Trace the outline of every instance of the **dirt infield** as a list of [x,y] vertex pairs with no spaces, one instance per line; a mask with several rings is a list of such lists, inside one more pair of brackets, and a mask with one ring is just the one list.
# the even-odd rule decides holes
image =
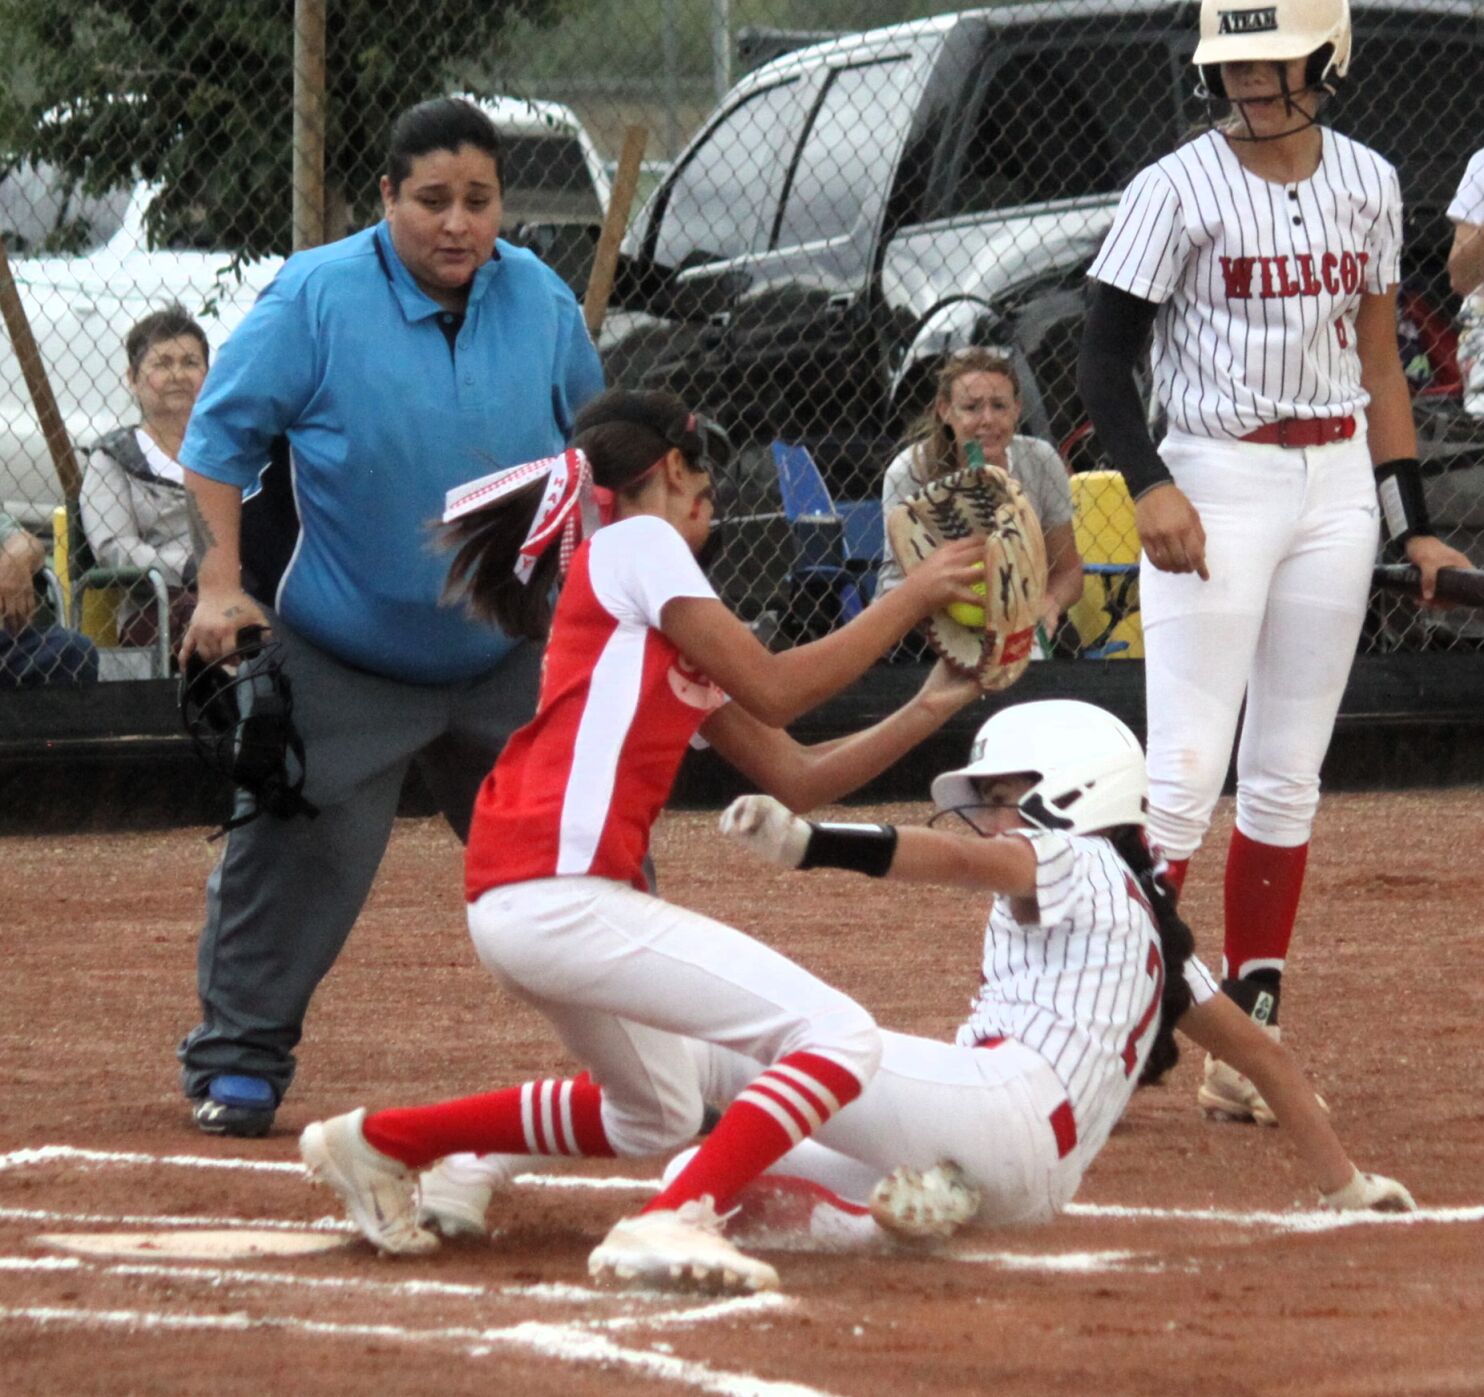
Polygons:
[[[295,1134],[308,1120],[361,1103],[381,1105],[483,1089],[562,1067],[541,1021],[497,991],[477,965],[462,928],[458,845],[435,821],[401,821],[368,912],[312,1010],[295,1089],[266,1141],[209,1141],[189,1127],[170,1050],[194,1020],[193,953],[202,882],[215,854],[202,831],[3,839],[6,968],[0,999],[0,1380],[5,1393],[585,1393],[950,1394],[1407,1394],[1484,1392],[1484,1112],[1477,1083],[1484,1072],[1484,804],[1479,791],[1333,797],[1322,808],[1284,1008],[1289,1037],[1327,1098],[1354,1158],[1405,1180],[1426,1211],[1418,1217],[1337,1225],[1319,1216],[1279,1132],[1203,1123],[1192,1107],[1197,1060],[1189,1053],[1168,1086],[1138,1094],[1070,1213],[1050,1228],[962,1238],[946,1256],[777,1255],[784,1295],[738,1302],[590,1291],[584,1257],[608,1224],[640,1197],[655,1167],[552,1163],[498,1204],[499,1235],[408,1263],[381,1262],[358,1240],[321,1254],[228,1261],[72,1255],[36,1240],[40,1234],[307,1228],[342,1237],[331,1196],[308,1188],[296,1166]],[[886,1026],[948,1035],[975,989],[981,910],[956,893],[868,884],[845,875],[784,876],[737,860],[712,834],[713,816],[687,813],[662,822],[655,855],[669,896],[755,932],[861,998]],[[1220,857],[1231,811],[1225,802],[1207,855],[1195,862],[1185,904],[1208,962],[1219,957]],[[919,818],[922,808],[894,806],[889,818]]]

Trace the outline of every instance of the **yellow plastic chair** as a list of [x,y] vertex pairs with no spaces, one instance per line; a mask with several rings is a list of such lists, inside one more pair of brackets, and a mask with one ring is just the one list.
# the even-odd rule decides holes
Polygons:
[[1079,636],[1080,654],[1087,658],[1142,659],[1144,654],[1138,606],[1138,569],[1140,553],[1133,503],[1121,474],[1107,469],[1077,472],[1070,477],[1074,511],[1074,534],[1084,567],[1083,597],[1068,610],[1068,618]]
[[[170,671],[169,591],[158,570],[133,566],[105,567],[97,564],[86,541],[76,500],[54,507],[52,568],[67,622],[94,642],[104,660],[111,652],[117,659],[103,665],[104,677],[169,677]],[[150,647],[129,647],[120,645],[117,616],[123,603],[134,589],[143,590],[146,583],[151,592],[157,620],[157,638]]]

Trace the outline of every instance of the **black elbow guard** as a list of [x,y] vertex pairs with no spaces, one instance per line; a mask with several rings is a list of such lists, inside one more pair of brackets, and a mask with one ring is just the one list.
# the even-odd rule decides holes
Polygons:
[[1433,529],[1428,514],[1421,477],[1420,462],[1415,458],[1397,458],[1374,467],[1379,504],[1387,541],[1400,546],[1413,536],[1433,534]]

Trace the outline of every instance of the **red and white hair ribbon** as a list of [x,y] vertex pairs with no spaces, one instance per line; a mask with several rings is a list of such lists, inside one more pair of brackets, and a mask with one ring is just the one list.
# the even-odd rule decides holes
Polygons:
[[529,582],[538,561],[554,540],[560,538],[560,567],[565,573],[578,546],[600,526],[611,521],[614,502],[613,492],[594,483],[590,461],[580,449],[570,448],[559,455],[516,466],[481,477],[447,492],[442,520],[445,524],[498,503],[544,478],[545,488],[529,529],[517,556],[513,572],[524,584]]

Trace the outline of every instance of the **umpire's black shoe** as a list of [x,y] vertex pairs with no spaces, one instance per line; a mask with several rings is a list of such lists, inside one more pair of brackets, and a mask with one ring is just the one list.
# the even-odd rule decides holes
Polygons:
[[221,1075],[212,1080],[206,1097],[197,1100],[193,1109],[193,1118],[198,1128],[208,1134],[252,1138],[267,1136],[274,1122],[277,1100],[273,1087],[263,1078],[237,1075]]

